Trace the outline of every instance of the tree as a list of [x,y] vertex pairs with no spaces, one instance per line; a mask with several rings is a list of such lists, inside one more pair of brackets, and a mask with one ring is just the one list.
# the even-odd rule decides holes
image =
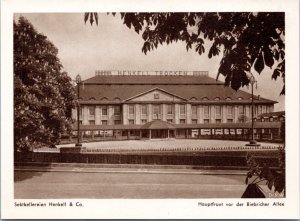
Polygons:
[[[242,197],[243,198],[260,198],[261,192],[257,189],[260,189],[258,185],[261,182],[266,182],[266,184],[270,190],[274,190],[275,194],[273,195],[285,196],[286,182],[285,176],[286,178],[285,169],[285,147],[278,147],[278,169],[272,169],[265,163],[257,163],[253,155],[248,154],[246,158],[249,169],[245,182],[248,186]],[[253,182],[249,183],[249,181],[251,178]]]
[[[222,55],[218,72],[218,78],[220,74],[225,75],[225,85],[237,90],[241,87],[249,84],[249,80],[247,74],[252,67],[260,74],[266,66],[272,68],[276,63],[277,67],[273,70],[272,79],[276,80],[279,76],[285,79],[285,44],[284,40],[285,32],[285,20],[284,13],[280,12],[260,13],[247,12],[241,13],[229,13],[225,12],[219,13],[214,12],[210,13],[121,13],[121,18],[126,26],[133,29],[139,34],[141,33],[144,42],[142,50],[145,54],[161,45],[181,41],[186,42],[186,50],[194,48],[201,56],[205,51],[205,45],[208,41],[212,42],[208,52],[208,57]],[[98,26],[98,13],[85,13],[84,18],[85,22],[90,21],[91,25],[95,22]],[[285,95],[285,86],[280,93]]]
[[75,92],[70,78],[67,73],[61,71],[62,66],[57,56],[58,50],[44,35],[37,32],[30,22],[23,17],[19,17],[18,23],[14,22],[14,131],[15,151],[26,151],[44,145],[52,146],[58,143],[62,134],[71,130],[71,110],[74,106]]

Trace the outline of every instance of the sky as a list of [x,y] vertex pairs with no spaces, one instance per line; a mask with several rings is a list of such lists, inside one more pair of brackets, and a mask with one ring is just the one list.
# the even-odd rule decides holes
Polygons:
[[[63,70],[67,72],[73,80],[77,74],[80,74],[83,80],[93,77],[95,74],[95,70],[124,70],[157,71],[208,71],[210,77],[216,78],[221,56],[214,57],[210,59],[208,57],[208,51],[210,42],[205,42],[206,46],[206,52],[200,56],[194,49],[187,52],[185,44],[181,42],[174,43],[167,45],[159,45],[157,49],[149,52],[145,55],[142,51],[143,41],[141,34],[137,34],[133,29],[129,29],[122,21],[119,14],[114,16],[103,13],[99,14],[99,24],[91,26],[90,23],[84,23],[84,13],[23,13],[14,15],[16,21],[20,15],[24,16],[31,22],[38,32],[43,33],[58,49],[58,56],[63,66]],[[285,109],[285,97],[279,95],[283,85],[281,77],[277,81],[270,79],[275,67],[274,65],[272,70],[267,66],[260,75],[252,69],[252,72],[258,82],[253,94],[279,102],[274,107],[274,111],[280,111]],[[241,89],[250,92],[250,88],[245,87]],[[224,77],[220,75],[219,80],[223,81]]]

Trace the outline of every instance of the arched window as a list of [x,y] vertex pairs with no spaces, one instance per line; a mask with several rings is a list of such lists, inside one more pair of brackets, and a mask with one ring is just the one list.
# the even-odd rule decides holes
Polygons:
[[194,97],[190,98],[191,101],[195,101],[198,100]]
[[118,102],[122,100],[118,97],[116,97],[113,99],[113,101],[117,101]]
[[99,100],[103,101],[108,101],[108,98],[104,97]]
[[203,97],[202,100],[205,101],[210,100],[206,97]]

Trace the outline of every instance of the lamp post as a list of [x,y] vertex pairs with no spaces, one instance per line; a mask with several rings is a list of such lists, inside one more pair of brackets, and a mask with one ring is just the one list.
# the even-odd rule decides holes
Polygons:
[[77,88],[77,132],[78,130],[77,137],[77,143],[75,145],[76,147],[80,147],[83,145],[80,142],[80,134],[81,136],[80,131],[80,106],[79,102],[80,94],[80,90],[81,76],[78,74],[76,77],[75,82],[76,80]]
[[251,114],[251,141],[250,139],[249,144],[245,144],[248,146],[257,146],[261,145],[257,143],[254,138],[254,95],[253,88],[255,83],[257,83],[257,82],[252,74],[251,75],[249,78],[251,87],[252,100],[251,105],[252,112],[251,110]]

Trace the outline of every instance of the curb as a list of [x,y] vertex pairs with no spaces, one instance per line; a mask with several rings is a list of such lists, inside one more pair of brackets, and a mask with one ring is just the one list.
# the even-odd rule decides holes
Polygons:
[[63,163],[53,163],[49,164],[41,163],[15,163],[14,171],[21,171],[44,172],[63,172],[86,173],[144,173],[153,174],[157,173],[162,174],[190,174],[213,175],[246,175],[248,169],[244,167],[227,167],[205,166],[176,165],[151,165],[129,164],[97,164]]
[[244,176],[248,173],[240,171],[207,171],[203,170],[199,171],[192,171],[164,170],[165,171],[159,170],[103,170],[97,168],[96,170],[88,169],[74,168],[69,170],[56,168],[47,169],[45,168],[17,168],[13,171],[37,172],[62,172],[83,173],[107,173],[138,174],[184,174],[205,175],[240,175]]

